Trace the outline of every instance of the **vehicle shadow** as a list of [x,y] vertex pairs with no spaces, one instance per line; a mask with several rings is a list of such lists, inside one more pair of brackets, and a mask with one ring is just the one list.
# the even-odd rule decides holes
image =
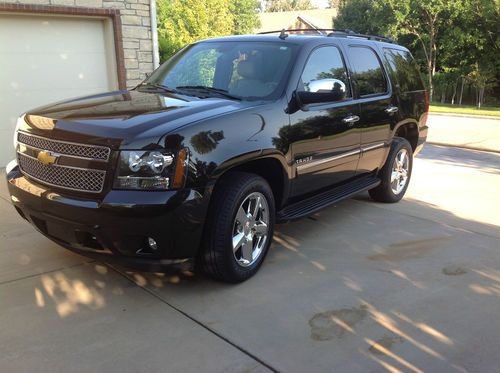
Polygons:
[[[411,371],[440,370],[466,371],[471,364],[493,364],[495,343],[491,327],[495,322],[500,294],[499,226],[467,221],[435,206],[412,200],[403,201],[411,208],[424,210],[433,220],[410,216],[397,209],[387,210],[372,202],[365,201],[363,196],[328,208],[309,218],[277,226],[272,247],[258,275],[242,284],[228,285],[191,272],[142,273],[96,263],[86,263],[34,277],[16,291],[16,297],[32,298],[31,316],[35,330],[42,332],[41,320],[49,320],[52,328],[60,326],[65,334],[64,320],[91,320],[94,314],[123,312],[124,302],[151,296],[188,316],[201,325],[227,338],[280,370],[293,371],[312,355],[316,359],[307,363],[312,371],[321,371],[334,360],[339,370],[360,370],[381,369]],[[493,234],[486,236],[457,228],[470,223],[478,224]],[[141,318],[136,319],[138,329],[148,318],[148,312],[141,308]],[[474,355],[470,343],[479,343],[482,353]],[[291,349],[297,351],[291,356],[285,352]],[[7,309],[8,316],[18,308]]]
[[466,167],[476,169],[487,173],[499,175],[500,173],[500,153],[487,152],[468,149],[464,149],[453,147],[427,144],[422,152],[418,156],[419,159],[429,160],[437,164]]
[[[372,219],[365,219],[356,216],[370,209],[385,205],[371,201],[367,193],[363,193],[352,200],[341,202],[307,218],[283,224],[276,225],[274,238],[268,255],[264,263],[278,261],[280,256],[284,253],[294,252],[298,257],[307,259],[307,243],[315,238],[326,230],[331,234],[332,246],[336,244],[345,244],[345,242],[334,242],[340,238],[334,236],[338,233],[349,234],[351,232],[342,232],[343,228],[349,226],[350,222],[345,221],[346,215],[351,219],[355,219],[360,223],[360,227],[369,226],[379,229],[379,222]],[[455,226],[458,231],[463,230],[463,226],[469,225],[473,228],[480,226],[491,233],[491,236],[500,238],[500,226],[464,219],[455,215],[451,212],[440,209],[435,205],[415,200],[408,199],[401,201],[407,206],[399,213],[395,208],[395,214],[405,215],[404,211],[428,211],[428,215],[433,218],[428,223],[439,227],[442,223],[443,232]],[[150,284],[154,287],[162,287],[170,285],[188,285],[194,283],[209,283],[216,288],[220,286],[225,288],[226,284],[213,281],[197,272],[174,269],[165,271],[161,273],[138,272],[117,266],[117,270],[130,276],[138,283],[142,285]],[[410,236],[414,236],[411,225],[399,230]],[[363,248],[363,252],[368,255],[373,254],[369,247]],[[388,212],[381,209],[374,214],[383,216]],[[371,246],[378,247],[377,242],[370,240]],[[410,219],[418,219],[410,215]]]
[[[104,310],[123,312],[123,298],[136,299],[143,291],[206,327],[268,362],[278,370],[298,372],[300,364],[307,364],[311,371],[326,371],[334,361],[338,370],[466,371],[474,368],[487,371],[494,367],[498,343],[495,335],[500,293],[500,226],[462,218],[435,205],[408,198],[395,205],[388,206],[371,201],[365,193],[355,198],[330,207],[308,218],[277,226],[272,246],[258,275],[241,284],[227,285],[189,271],[146,273],[98,263],[85,263],[29,277],[27,285],[18,280],[2,298],[9,303],[21,298],[30,299],[28,305],[5,308],[3,321],[14,320],[18,310],[29,308],[32,328],[40,331],[40,320],[50,319],[52,327],[64,327],[64,320],[92,319],[93,315]],[[149,317],[147,311],[142,310],[141,318],[136,320],[138,326]],[[490,166],[466,161],[481,169]]]
[[[237,323],[263,329],[269,322],[255,323],[255,316],[246,315],[255,312],[263,318],[272,317],[277,333],[291,339],[295,334],[283,320],[304,319],[309,329],[309,337],[290,345],[314,343],[318,348],[329,347],[333,356],[348,352],[338,342],[347,343],[351,358],[353,348],[361,366],[369,367],[374,363],[387,370],[426,371],[418,363],[425,362],[424,366],[448,370],[466,371],[470,361],[460,357],[469,338],[480,338],[479,332],[488,329],[486,321],[475,324],[474,309],[481,307],[482,316],[490,323],[500,296],[500,270],[496,264],[499,260],[500,227],[466,220],[428,204],[413,200],[405,201],[407,207],[426,211],[433,221],[407,215],[402,211],[384,209],[362,199],[346,201],[305,219],[277,226],[272,247],[260,272],[247,282],[236,285],[223,284],[194,273],[141,273],[119,270],[137,284],[153,292],[169,304],[188,313],[198,320],[223,333],[230,333]],[[493,233],[487,236],[462,229],[469,222]],[[461,323],[470,323],[471,336],[455,327]],[[462,307],[465,311],[453,316],[448,313],[448,307]],[[278,358],[276,367],[286,370],[292,368]],[[270,358],[265,351],[257,350],[255,354]],[[240,342],[253,344],[257,342],[243,338]],[[435,314],[428,311],[433,303],[436,308]]]

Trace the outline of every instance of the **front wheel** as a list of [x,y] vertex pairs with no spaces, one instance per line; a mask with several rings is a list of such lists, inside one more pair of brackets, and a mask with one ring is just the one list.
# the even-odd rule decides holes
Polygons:
[[390,153],[385,164],[379,173],[381,183],[375,188],[369,191],[370,197],[375,200],[381,202],[392,203],[397,202],[402,199],[408,187],[411,176],[413,163],[413,151],[408,141],[404,138],[396,137],[393,142]]
[[235,172],[224,177],[216,187],[210,209],[205,236],[205,244],[201,258],[204,272],[217,279],[228,282],[242,282],[255,274],[264,260],[272,240],[275,216],[275,208],[273,195],[271,189],[266,181],[258,175],[239,172]]

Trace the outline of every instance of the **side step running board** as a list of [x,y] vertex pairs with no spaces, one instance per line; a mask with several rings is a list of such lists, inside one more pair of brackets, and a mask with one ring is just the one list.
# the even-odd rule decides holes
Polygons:
[[324,208],[343,200],[351,197],[357,194],[373,188],[379,185],[381,181],[376,177],[372,176],[370,177],[366,177],[356,180],[344,185],[342,185],[300,201],[286,207],[277,213],[277,222],[279,223],[302,218],[312,214]]

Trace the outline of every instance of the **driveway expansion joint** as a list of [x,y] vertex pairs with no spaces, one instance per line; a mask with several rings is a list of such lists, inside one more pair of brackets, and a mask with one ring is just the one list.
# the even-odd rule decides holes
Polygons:
[[255,361],[268,369],[273,372],[277,373],[281,372],[252,353],[237,344],[226,337],[189,314],[178,307],[175,306],[164,299],[152,290],[144,286],[139,284],[127,275],[118,269],[111,265],[107,264],[107,266],[120,275],[163,303],[174,310],[203,328],[220,339],[227,343],[241,352]]
[[95,261],[91,260],[92,261],[87,261],[68,266],[58,268],[51,270],[46,271],[44,272],[36,273],[17,278],[3,281],[0,282],[0,286],[2,285],[14,283],[15,282],[24,280],[34,278],[64,270],[71,269],[90,264],[95,263]]

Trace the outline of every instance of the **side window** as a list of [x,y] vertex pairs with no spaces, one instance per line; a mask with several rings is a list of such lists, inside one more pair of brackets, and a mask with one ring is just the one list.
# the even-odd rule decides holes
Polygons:
[[384,55],[389,67],[389,69],[393,83],[402,92],[409,92],[423,90],[424,88],[420,75],[418,65],[408,51],[401,50],[390,48],[384,48]]
[[311,54],[304,68],[298,88],[299,91],[314,92],[335,92],[337,89],[344,99],[351,97],[350,88],[347,76],[347,71],[340,51],[337,47],[331,46],[316,48]]
[[353,72],[353,78],[357,85],[358,91],[360,96],[366,96],[380,94],[387,92],[387,84],[379,59],[373,50],[369,48],[360,46],[349,46],[349,57]]

